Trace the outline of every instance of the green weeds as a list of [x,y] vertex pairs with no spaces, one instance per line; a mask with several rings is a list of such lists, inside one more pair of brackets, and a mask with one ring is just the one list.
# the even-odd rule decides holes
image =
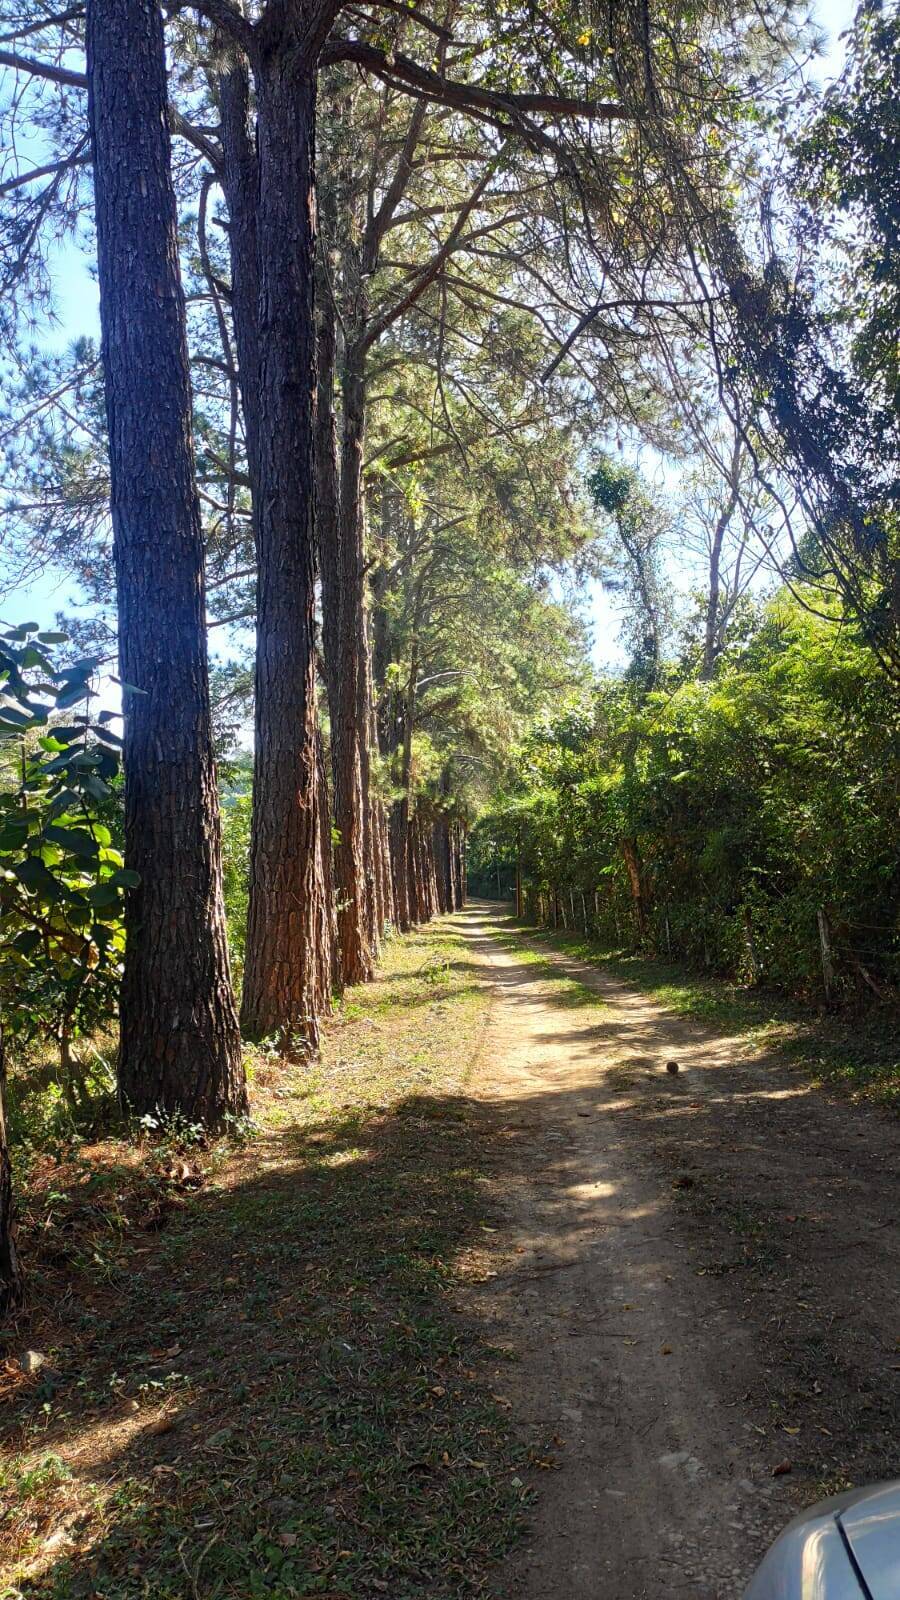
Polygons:
[[[23,1382],[17,1390],[7,1491],[20,1508],[8,1522],[8,1591],[51,1600],[176,1600],[318,1596],[344,1600],[448,1600],[485,1594],[491,1570],[513,1544],[530,1496],[527,1465],[495,1397],[498,1357],[453,1308],[468,1278],[483,1276],[494,1246],[479,1108],[466,1095],[466,1077],[479,1048],[487,1000],[458,933],[437,926],[391,944],[377,982],[350,995],[328,1029],[322,1060],[313,1067],[264,1055],[255,1062],[257,1134],[250,1145],[206,1145],[182,1128],[155,1129],[145,1151],[88,1152],[54,1180],[61,1234],[77,1236],[63,1267],[46,1266],[27,1342],[53,1353],[50,1388]],[[49,1459],[78,1472],[26,1500],[26,1486]],[[65,1319],[52,1302],[55,1283],[71,1284]],[[116,1178],[93,1186],[85,1172],[113,1170]]]

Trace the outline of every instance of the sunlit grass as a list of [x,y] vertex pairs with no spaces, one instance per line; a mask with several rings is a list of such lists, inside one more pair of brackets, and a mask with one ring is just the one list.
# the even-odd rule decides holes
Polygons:
[[497,1355],[453,1309],[469,1280],[482,1281],[495,1248],[486,1138],[466,1085],[480,1048],[490,997],[459,931],[442,923],[388,944],[376,982],[351,993],[325,1028],[321,1061],[312,1066],[262,1053],[253,1062],[255,1132],[239,1146],[229,1140],[185,1154],[193,1188],[151,1179],[142,1154],[114,1141],[63,1166],[54,1180],[63,1200],[50,1203],[48,1189],[28,1195],[32,1317],[19,1339],[47,1353],[47,1377],[27,1382],[19,1371],[7,1408],[12,1434],[4,1472],[7,1592],[56,1600],[177,1600],[389,1593],[401,1600],[482,1595],[490,1568],[512,1547],[531,1493],[523,1451],[512,1442],[508,1413],[495,1399]]
[[890,1007],[874,1007],[863,1013],[832,1014],[763,989],[752,989],[692,973],[659,959],[606,948],[580,934],[528,927],[523,930],[537,946],[522,958],[542,962],[541,946],[558,949],[596,966],[641,990],[672,1013],[707,1023],[729,1035],[743,1035],[757,1048],[777,1050],[819,1082],[887,1107],[900,1107],[900,1019]]

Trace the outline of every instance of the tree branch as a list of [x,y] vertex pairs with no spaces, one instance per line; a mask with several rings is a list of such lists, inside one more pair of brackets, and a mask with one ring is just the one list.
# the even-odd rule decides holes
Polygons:
[[254,27],[229,0],[194,0],[198,12],[237,42],[246,53],[251,54],[254,46]]
[[74,5],[65,11],[47,16],[20,27],[0,36],[0,43],[6,43],[44,30],[49,27],[62,26],[69,22],[84,17],[86,8],[82,5]]
[[[61,86],[87,90],[86,74],[12,52],[0,50],[0,65]],[[218,173],[222,160],[221,152],[215,141],[206,131],[195,128],[171,103],[169,109],[169,125],[172,133],[183,138],[203,154]],[[72,157],[66,162],[53,164],[35,171],[27,177],[9,181],[0,191],[2,193],[40,176],[54,173],[75,162]],[[90,164],[91,156],[79,157],[79,164]]]
[[[454,44],[453,32],[441,23],[428,16],[416,6],[403,5],[400,0],[375,0],[375,10],[380,11],[396,11],[400,17],[408,17],[422,28],[427,28],[428,32],[443,40],[445,44]],[[366,0],[361,0],[362,9],[365,10]]]
[[450,79],[419,64],[401,53],[388,54],[362,41],[345,39],[332,39],[324,46],[320,58],[321,66],[346,61],[353,62],[398,87],[406,85],[415,91],[442,104],[461,109],[486,112],[491,116],[521,122],[521,131],[539,138],[544,131],[528,121],[532,116],[542,114],[558,117],[591,120],[634,120],[634,114],[617,103],[548,94],[507,94]]
[[21,55],[15,52],[0,50],[0,65],[68,87],[72,87],[87,90],[87,75],[57,65]]
[[0,184],[0,198],[43,177],[60,175],[68,169],[77,166],[90,164],[92,159],[90,153],[83,152],[87,139],[86,135],[71,155],[57,162],[48,164],[12,178]]
[[492,160],[467,201],[460,211],[450,233],[444,243],[424,267],[407,291],[394,306],[387,309],[370,327],[365,338],[365,346],[368,350],[394,322],[411,306],[416,302],[427,287],[434,281],[443,265],[459,244],[464,227],[491,180],[503,150]]

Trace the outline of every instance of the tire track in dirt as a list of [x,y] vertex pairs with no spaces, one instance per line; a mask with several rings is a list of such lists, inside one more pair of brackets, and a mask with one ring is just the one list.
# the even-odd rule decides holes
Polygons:
[[[898,1438],[874,1389],[896,1335],[898,1130],[885,1119],[829,1102],[780,1064],[761,1059],[707,1027],[677,1017],[591,966],[541,948],[539,965],[498,926],[497,908],[476,903],[463,914],[465,931],[496,995],[474,1093],[489,1112],[504,1156],[496,1171],[510,1228],[510,1255],[478,1293],[479,1311],[519,1359],[503,1373],[517,1415],[535,1439],[558,1438],[526,1544],[501,1577],[500,1594],[535,1600],[736,1600],[765,1548],[800,1499],[813,1499],[824,1463],[878,1465]],[[777,1234],[765,1250],[752,1223],[760,1197]],[[664,1062],[674,1054],[684,1070],[670,1077]],[[791,1476],[772,1474],[789,1459]]]

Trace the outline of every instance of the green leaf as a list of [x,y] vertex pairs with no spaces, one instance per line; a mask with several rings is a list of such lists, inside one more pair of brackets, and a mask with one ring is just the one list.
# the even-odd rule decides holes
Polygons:
[[111,907],[119,904],[120,898],[120,891],[110,880],[91,887],[86,893],[86,897],[92,907],[96,909]]
[[108,797],[110,791],[105,783],[92,772],[84,776],[82,787],[85,793],[95,800],[102,800]]
[[135,888],[139,886],[141,880],[140,875],[134,869],[123,868],[113,873],[108,882],[113,885],[123,888]]
[[77,679],[58,693],[56,702],[59,709],[64,709],[76,703],[84,698],[86,694],[86,684],[82,679]]
[[119,768],[119,760],[116,752],[112,750],[102,749],[98,758],[97,773],[103,779],[108,780],[113,778],[117,775]]
[[45,774],[51,775],[60,772],[68,771],[73,763],[72,753],[70,747],[66,747],[61,754],[54,757],[49,761],[43,764],[42,769]]
[[0,728],[5,724],[10,724],[15,731],[29,728],[34,723],[34,715],[20,710],[11,706],[0,706]]
[[29,830],[28,823],[8,820],[0,831],[0,852],[8,852],[21,849],[27,839]]
[[65,897],[65,888],[49,871],[42,860],[36,856],[30,855],[12,868],[15,875],[25,888],[39,895],[45,900],[54,903]]
[[45,838],[82,857],[93,859],[98,855],[98,843],[87,830],[69,828],[52,823],[45,830]]
[[100,657],[93,657],[89,658],[83,658],[60,669],[58,675],[65,680],[77,680],[84,682],[90,677],[100,664]]
[[29,645],[23,652],[20,664],[23,669],[38,667],[49,673],[53,673],[53,666],[42,652],[33,645]]
[[38,641],[44,645],[50,645],[63,644],[68,642],[68,637],[65,633],[50,631],[40,631],[37,635]]
[[72,788],[63,788],[53,799],[50,806],[51,813],[58,816],[69,810],[77,810],[80,805],[80,797]]

